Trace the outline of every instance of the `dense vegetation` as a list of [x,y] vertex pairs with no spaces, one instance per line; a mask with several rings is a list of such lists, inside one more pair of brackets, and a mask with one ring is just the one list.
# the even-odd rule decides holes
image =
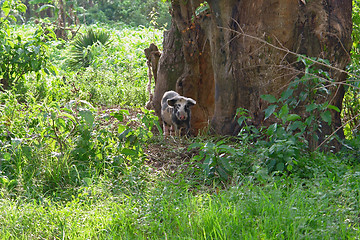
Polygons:
[[[105,24],[82,26],[74,40],[65,40],[56,37],[56,27],[36,24],[32,21],[24,25],[13,25],[14,21],[26,7],[19,2],[8,0],[0,2],[3,13],[0,18],[0,77],[2,84],[0,95],[0,239],[317,239],[359,239],[360,189],[360,137],[358,133],[359,109],[359,82],[356,76],[359,63],[359,50],[358,39],[360,21],[358,4],[354,1],[354,46],[343,115],[346,123],[346,139],[340,152],[309,150],[305,135],[320,120],[329,122],[328,109],[334,106],[308,105],[309,109],[322,109],[322,114],[299,121],[299,117],[289,113],[292,100],[290,87],[279,100],[267,95],[262,98],[274,104],[265,112],[267,118],[273,115],[281,120],[267,129],[258,129],[246,124],[248,117],[246,109],[239,109],[239,124],[243,125],[243,131],[235,138],[215,138],[204,133],[195,138],[177,138],[163,139],[159,132],[157,118],[149,111],[142,108],[148,99],[146,88],[148,77],[143,49],[153,42],[161,47],[162,33],[154,23],[145,28]],[[319,74],[309,59],[301,58],[311,74]],[[133,4],[133,1],[119,1],[110,4]],[[321,78],[316,78],[316,88],[322,84]],[[109,2],[97,2],[99,7]]]
[[112,1],[96,0],[55,1],[47,0],[28,0],[24,2],[27,8],[26,14],[22,15],[19,20],[24,22],[38,20],[45,20],[47,19],[57,23],[62,20],[56,19],[60,16],[62,17],[64,22],[68,23],[68,25],[76,24],[113,23],[120,24],[133,27],[142,25],[148,27],[153,23],[154,15],[156,18],[156,24],[160,27],[166,26],[170,24],[169,4],[166,0],[116,0]]

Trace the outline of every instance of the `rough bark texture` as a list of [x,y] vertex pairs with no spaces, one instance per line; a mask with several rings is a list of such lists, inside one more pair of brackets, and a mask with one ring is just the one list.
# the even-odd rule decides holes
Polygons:
[[161,53],[156,45],[152,43],[153,44],[150,44],[149,48],[144,49],[144,52],[147,59],[148,73],[149,82],[148,82],[147,86],[147,90],[149,94],[149,101],[147,102],[145,107],[148,109],[154,109],[153,102],[153,95],[151,91],[152,81],[153,76],[154,78],[155,86],[157,82],[157,78],[158,64],[161,54]]
[[[196,132],[205,127],[209,126],[212,131],[218,134],[229,135],[236,134],[239,129],[235,119],[236,109],[240,107],[247,109],[251,112],[255,125],[262,124],[263,118],[263,110],[267,107],[267,103],[262,102],[260,96],[264,94],[271,94],[277,96],[284,90],[289,82],[299,75],[299,66],[295,64],[297,58],[294,54],[278,49],[283,48],[296,53],[328,59],[333,66],[343,70],[350,60],[349,53],[351,46],[351,32],[352,28],[351,15],[352,8],[351,0],[313,0],[309,1],[295,0],[207,0],[209,9],[199,12],[199,5],[207,1],[199,0],[172,0],[172,22],[171,29],[165,34],[164,43],[164,51],[159,61],[157,81],[154,94],[154,104],[156,112],[159,116],[160,102],[163,93],[168,90],[175,90],[182,95],[195,99],[198,103],[193,109],[192,125]],[[340,84],[332,88],[332,94],[328,100],[341,109],[344,91]],[[340,82],[345,80],[346,75],[338,71],[331,70],[331,75],[334,80]],[[327,133],[341,124],[340,115],[334,111],[333,116],[333,124]]]

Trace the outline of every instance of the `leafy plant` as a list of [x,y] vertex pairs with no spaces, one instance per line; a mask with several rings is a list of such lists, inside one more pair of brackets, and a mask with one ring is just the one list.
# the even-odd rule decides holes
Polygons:
[[[0,126],[0,178],[4,186],[10,191],[26,191],[30,194],[40,195],[53,193],[69,185],[76,186],[84,179],[93,176],[112,176],[125,175],[142,168],[145,157],[143,146],[152,135],[151,130],[155,123],[159,128],[158,120],[150,111],[144,110],[143,114],[138,115],[139,120],[132,120],[140,123],[139,127],[135,129],[130,126],[131,122],[123,124],[124,117],[129,113],[125,110],[121,110],[110,115],[98,115],[93,106],[88,102],[81,100],[72,100],[63,105],[53,102],[49,104],[19,104],[15,96],[9,94],[5,105],[1,105]],[[117,131],[113,131],[113,126],[105,123],[112,117],[122,122],[118,124]],[[42,184],[34,186],[34,182]]]
[[33,72],[35,72],[38,79],[43,75],[51,73],[55,74],[56,70],[48,61],[47,53],[46,52],[48,48],[47,44],[46,44],[49,36],[56,38],[53,32],[50,29],[48,35],[44,35],[44,29],[38,28],[31,37],[25,38],[20,35],[14,35],[10,29],[9,19],[16,21],[15,14],[18,12],[26,12],[26,6],[19,1],[6,0],[0,2],[0,9],[4,12],[4,16],[0,18],[0,82],[2,90],[7,90],[24,80],[26,74]]
[[[317,68],[315,62],[302,58],[298,58],[305,66],[304,75],[299,79],[295,79],[281,95],[282,96],[278,99],[271,95],[264,95],[260,97],[271,104],[265,111],[265,120],[273,116],[274,123],[269,126],[264,132],[267,136],[267,141],[263,142],[264,147],[261,153],[270,172],[287,170],[291,171],[294,165],[300,157],[315,149],[319,140],[318,133],[322,131],[323,124],[327,124],[330,126],[332,121],[331,110],[339,112],[340,111],[336,106],[330,105],[328,101],[323,101],[329,93],[329,91],[326,86],[327,82],[331,81],[327,72]],[[305,109],[305,114],[301,116],[296,113],[300,109]],[[327,62],[319,59],[317,61]],[[295,90],[298,93],[294,94]]]
[[220,140],[215,142],[210,141],[202,142],[195,142],[189,146],[189,150],[194,149],[199,150],[199,154],[194,156],[193,160],[197,162],[200,167],[203,171],[206,180],[218,179],[222,181],[226,182],[230,181],[233,176],[235,172],[240,171],[243,173],[251,171],[251,168],[254,163],[249,154],[248,145],[237,146],[235,145],[231,145],[224,140]]
[[89,28],[84,35],[78,36],[71,45],[71,52],[70,50],[71,57],[68,62],[68,66],[74,70],[89,67],[98,55],[100,51],[105,50],[105,52],[110,43],[110,35],[108,32],[100,30],[95,31],[91,28]]
[[240,139],[242,144],[246,146],[250,145],[257,141],[261,136],[261,129],[257,129],[254,125],[249,124],[249,121],[251,121],[251,118],[249,114],[249,110],[242,108],[238,108],[236,114],[237,121],[239,125],[241,128],[240,133],[239,131],[238,136]]
[[236,150],[220,141],[216,143],[209,142],[203,143],[195,143],[189,146],[189,149],[200,148],[199,155],[193,157],[193,160],[198,161],[204,161],[200,165],[204,171],[204,175],[206,179],[212,179],[217,175],[222,180],[227,181],[231,175],[233,169],[232,164],[233,160],[233,156]]

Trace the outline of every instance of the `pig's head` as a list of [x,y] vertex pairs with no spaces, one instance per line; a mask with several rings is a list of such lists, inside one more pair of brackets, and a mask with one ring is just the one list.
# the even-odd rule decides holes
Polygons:
[[185,121],[189,119],[191,114],[190,109],[190,107],[196,104],[196,101],[191,98],[187,98],[182,96],[177,96],[167,100],[168,105],[173,107],[174,108],[174,112],[173,113],[176,117],[177,119],[181,121]]

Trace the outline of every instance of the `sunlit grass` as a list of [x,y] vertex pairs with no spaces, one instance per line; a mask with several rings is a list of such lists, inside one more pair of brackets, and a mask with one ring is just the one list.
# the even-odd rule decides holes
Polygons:
[[[137,194],[111,193],[100,194],[107,186],[98,187],[94,186],[87,188],[79,195],[67,201],[53,202],[47,199],[41,202],[1,201],[0,205],[1,219],[2,224],[1,233],[2,238],[27,239],[31,238],[82,239],[92,238],[105,239],[113,238],[120,239],[275,239],[350,239],[358,237],[358,219],[355,214],[358,206],[359,181],[351,182],[346,179],[338,183],[332,182],[327,179],[316,179],[309,181],[298,179],[280,179],[261,185],[254,184],[247,182],[225,189],[216,190],[211,188],[204,192],[193,192],[173,184],[169,180],[159,179]],[[347,177],[357,177],[352,174]],[[112,186],[115,191],[118,186]]]

